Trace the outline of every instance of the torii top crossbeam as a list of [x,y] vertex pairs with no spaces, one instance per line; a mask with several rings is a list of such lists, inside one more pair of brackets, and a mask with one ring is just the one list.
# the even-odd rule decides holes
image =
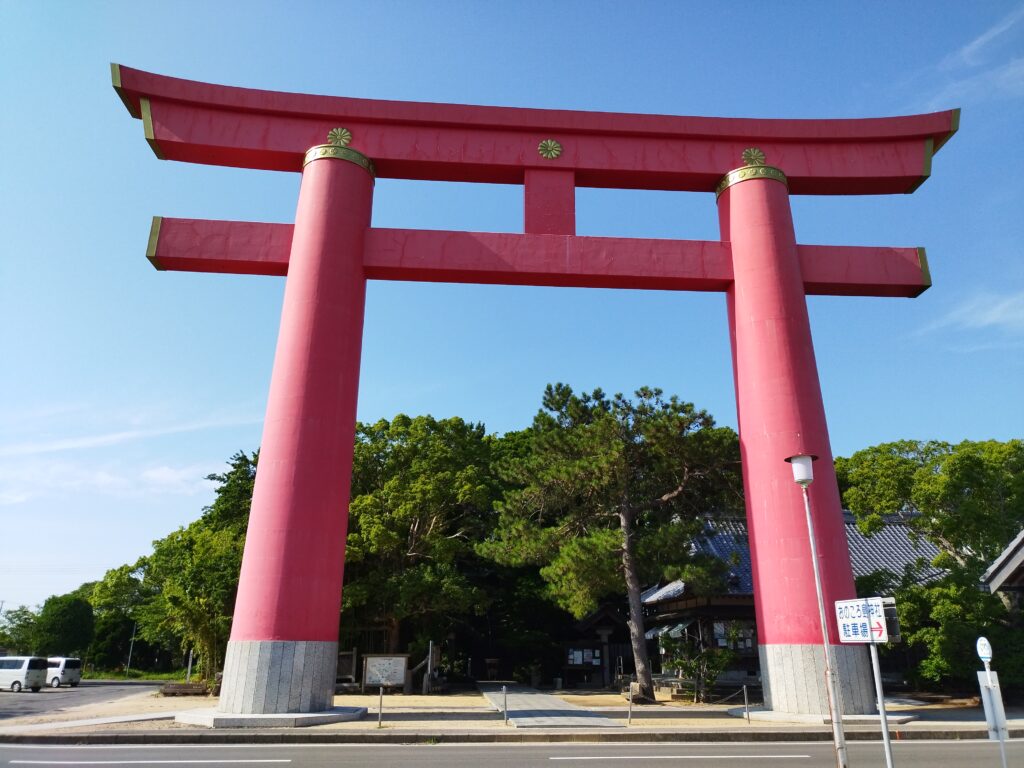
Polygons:
[[[278,171],[300,171],[306,149],[322,142],[330,129],[342,124],[357,137],[353,145],[374,161],[377,177],[521,184],[527,170],[541,168],[573,172],[576,186],[710,192],[744,149],[754,144],[787,173],[791,194],[875,194],[911,192],[929,176],[932,156],[958,129],[959,110],[892,118],[812,120],[687,117],[386,101],[275,92],[209,84],[148,73],[113,64],[113,85],[131,114],[145,122],[146,138],[161,159]],[[538,143],[555,135],[564,150],[557,158],[538,158]]]
[[[329,707],[334,679],[322,670],[336,650],[366,279],[723,291],[729,316],[762,669],[769,706],[791,712],[825,712],[820,680],[822,627],[816,601],[803,501],[783,460],[802,453],[819,457],[810,491],[823,594],[829,602],[853,596],[853,583],[806,308],[807,293],[914,297],[931,285],[923,249],[797,245],[788,195],[912,193],[930,174],[932,156],[958,128],[958,110],[908,117],[844,120],[723,119],[412,103],[278,93],[187,81],[112,65],[113,85],[159,158],[208,164],[303,173],[295,225],[155,218],[147,255],[158,269],[287,275],[280,331],[220,708],[237,713],[308,711]],[[525,233],[479,233],[370,228],[374,177],[523,184]],[[575,234],[575,188],[581,186],[717,192],[721,237],[718,241],[580,237]],[[869,673],[863,653],[835,646],[849,713],[870,710]],[[828,643],[838,642],[834,618],[827,622]]]

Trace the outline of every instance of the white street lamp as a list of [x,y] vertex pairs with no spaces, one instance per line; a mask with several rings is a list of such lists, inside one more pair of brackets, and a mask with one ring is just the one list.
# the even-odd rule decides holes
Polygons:
[[801,486],[804,503],[820,619],[825,667],[825,679],[837,764],[838,768],[847,768],[848,764],[844,733],[842,723],[842,712],[836,693],[831,646],[828,637],[826,612],[819,566],[819,560],[808,492],[808,487],[813,481],[813,461],[817,460],[817,456],[806,454],[798,454],[784,460],[791,464],[794,482]]

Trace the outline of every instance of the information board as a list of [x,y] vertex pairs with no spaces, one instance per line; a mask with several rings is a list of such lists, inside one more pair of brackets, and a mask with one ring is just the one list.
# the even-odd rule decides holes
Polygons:
[[363,680],[363,686],[384,686],[404,686],[408,659],[408,655],[364,655]]
[[835,602],[835,608],[840,640],[843,643],[887,643],[888,637],[883,600],[880,596]]

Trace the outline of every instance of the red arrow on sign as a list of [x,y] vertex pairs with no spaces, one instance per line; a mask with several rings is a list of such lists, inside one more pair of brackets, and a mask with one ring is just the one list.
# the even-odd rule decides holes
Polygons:
[[875,636],[882,636],[884,632],[884,625],[880,622],[876,622],[876,624],[871,627],[872,635]]

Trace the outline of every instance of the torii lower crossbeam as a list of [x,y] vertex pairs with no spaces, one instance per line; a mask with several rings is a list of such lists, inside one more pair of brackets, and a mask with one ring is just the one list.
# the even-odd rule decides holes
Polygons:
[[[367,279],[428,282],[725,292],[733,281],[732,253],[728,242],[371,228],[366,237],[363,265]],[[157,270],[286,276],[293,225],[154,217],[147,256]],[[930,286],[930,276],[924,248],[797,245],[806,295],[916,297]]]

